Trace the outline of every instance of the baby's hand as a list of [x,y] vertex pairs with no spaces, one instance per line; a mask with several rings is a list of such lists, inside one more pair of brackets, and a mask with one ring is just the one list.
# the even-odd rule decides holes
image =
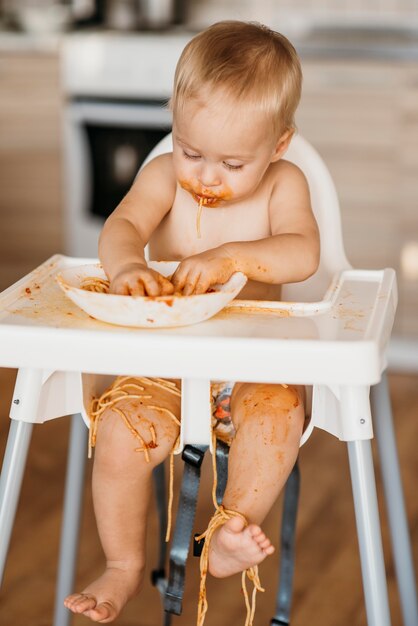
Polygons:
[[174,292],[174,287],[170,281],[157,272],[149,268],[145,265],[137,263],[133,263],[123,267],[115,276],[111,282],[110,287],[110,292],[116,294],[122,295],[145,296],[154,296],[169,295]]
[[223,284],[228,281],[232,274],[236,271],[234,261],[231,257],[226,254],[221,246],[187,258],[182,261],[178,267],[172,278],[172,282],[176,291],[182,291],[184,295],[201,294],[206,293],[211,286],[217,283]]

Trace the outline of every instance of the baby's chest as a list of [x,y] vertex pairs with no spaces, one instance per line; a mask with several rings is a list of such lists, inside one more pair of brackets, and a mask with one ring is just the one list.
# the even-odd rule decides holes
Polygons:
[[172,209],[153,236],[154,242],[163,244],[165,249],[178,258],[182,258],[232,241],[248,241],[255,240],[270,236],[271,232],[268,207],[267,203],[253,202],[237,205],[231,205],[223,207],[203,207],[200,212],[197,204],[193,202],[175,202]]

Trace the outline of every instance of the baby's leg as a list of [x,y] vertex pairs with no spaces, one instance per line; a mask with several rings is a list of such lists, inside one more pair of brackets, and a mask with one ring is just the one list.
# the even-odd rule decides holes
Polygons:
[[209,555],[209,570],[215,577],[224,577],[242,571],[259,563],[268,555],[273,553],[274,548],[259,526],[273,505],[284,485],[297,457],[305,416],[303,387],[244,383],[235,385],[231,400],[231,413],[236,432],[229,454],[228,480],[223,501],[223,507],[240,513],[249,521],[247,527],[241,517],[233,517],[217,530],[212,537]]
[[[152,469],[165,459],[172,450],[180,429],[167,412],[147,407],[137,399],[128,399],[119,402],[116,407],[124,413],[146,443],[151,444],[148,449],[149,463],[143,451],[134,451],[142,445],[133,435],[116,409],[107,409],[103,415],[98,428],[93,473],[93,500],[99,535],[106,559],[106,569],[100,577],[85,588],[81,594],[74,594],[65,599],[65,606],[75,613],[82,613],[94,621],[108,623],[115,619],[129,599],[138,593],[142,585],[145,563],[145,549],[147,517],[152,485]],[[177,395],[151,385],[140,393],[152,395],[146,402],[166,409],[180,419],[180,399]]]

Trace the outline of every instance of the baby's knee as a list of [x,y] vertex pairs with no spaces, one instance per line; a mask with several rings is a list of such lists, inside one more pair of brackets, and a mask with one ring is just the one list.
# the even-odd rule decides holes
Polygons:
[[147,462],[152,468],[165,460],[173,449],[179,433],[179,416],[168,409],[151,408],[141,403],[137,400],[127,398],[106,409],[100,417],[96,430],[96,456],[100,457],[101,463],[112,465],[114,472],[119,465],[122,469],[138,462]]
[[303,388],[291,385],[265,384],[243,384],[231,398],[232,418],[237,429],[247,422],[254,422],[265,428],[275,427],[279,424],[283,425],[287,434],[289,429],[302,430],[305,416],[303,397]]

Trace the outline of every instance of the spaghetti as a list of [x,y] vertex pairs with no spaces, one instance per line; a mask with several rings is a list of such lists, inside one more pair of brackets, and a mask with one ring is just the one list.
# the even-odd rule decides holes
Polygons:
[[82,280],[81,285],[81,289],[92,292],[99,293],[109,293],[110,281],[107,279],[102,278],[98,276],[89,276],[91,277],[86,277]]
[[[198,605],[197,626],[203,626],[208,608],[208,604],[206,594],[206,581],[208,569],[210,542],[215,531],[227,521],[235,516],[241,517],[247,526],[247,521],[243,515],[237,511],[226,509],[221,505],[218,505],[216,497],[217,481],[216,456],[216,437],[214,433],[212,435],[212,460],[213,476],[212,497],[215,508],[215,513],[210,521],[207,530],[195,539],[198,541],[205,540],[202,551],[200,561],[200,570],[201,576]],[[241,584],[247,611],[245,626],[253,626],[253,622],[256,605],[256,597],[257,591],[264,592],[260,582],[257,565],[243,571]],[[247,577],[254,585],[250,601],[246,585]]]
[[200,240],[201,236],[201,231],[200,227],[202,211],[203,205],[207,205],[207,198],[200,196],[198,208],[197,212],[196,223],[197,236]]

